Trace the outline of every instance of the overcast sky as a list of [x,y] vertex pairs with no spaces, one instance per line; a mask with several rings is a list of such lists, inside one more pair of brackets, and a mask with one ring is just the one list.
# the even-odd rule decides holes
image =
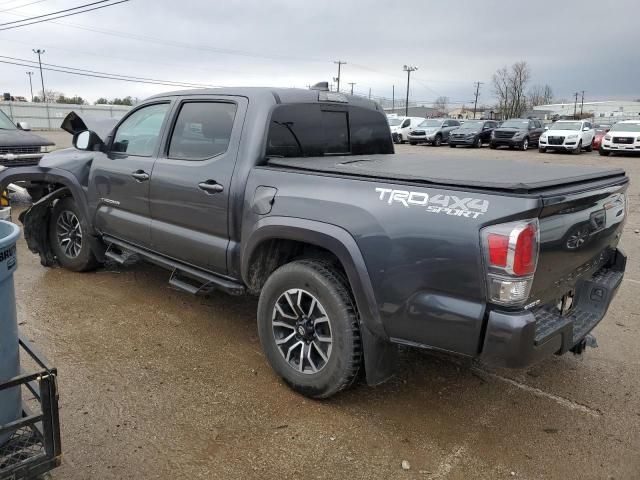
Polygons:
[[[133,0],[122,4],[50,22],[0,32],[0,55],[34,60],[33,48],[45,48],[44,63],[118,74],[211,85],[259,85],[302,87],[337,75],[335,59],[348,62],[342,68],[342,88],[350,88],[347,82],[355,82],[355,91],[366,94],[370,87],[374,96],[391,97],[393,84],[398,98],[405,95],[406,77],[402,70],[404,63],[420,67],[412,76],[411,100],[430,101],[443,94],[455,102],[471,102],[476,81],[482,81],[480,103],[492,104],[491,75],[499,67],[524,59],[532,69],[532,84],[550,83],[557,98],[571,99],[574,91],[585,90],[586,100],[640,99],[640,0],[618,0],[609,6],[600,0],[519,2],[462,0],[454,1],[423,0],[381,1],[227,0],[219,3],[209,0]],[[84,77],[44,71],[45,88],[94,100],[101,96],[145,96],[177,88]],[[0,24],[81,5],[96,0],[0,0]],[[27,70],[34,70],[34,90],[41,88],[37,70],[0,63],[0,90],[29,97]]]

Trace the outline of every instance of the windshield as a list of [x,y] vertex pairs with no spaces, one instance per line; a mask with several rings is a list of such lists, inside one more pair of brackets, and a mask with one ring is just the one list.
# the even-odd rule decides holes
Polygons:
[[612,126],[610,131],[613,132],[636,132],[640,131],[640,123],[620,123]]
[[0,129],[11,130],[15,130],[16,128],[12,121],[8,118],[4,112],[0,111]]
[[527,128],[529,124],[529,120],[515,119],[504,121],[500,128],[519,128],[517,129]]
[[468,129],[479,129],[483,127],[484,123],[484,121],[480,121],[468,120],[463,123],[462,128]]
[[428,119],[422,122],[417,126],[420,127],[440,127],[443,122],[442,120]]
[[581,130],[582,126],[581,122],[557,122],[552,125],[551,124],[550,130],[572,130],[576,131]]
[[396,126],[401,124],[403,120],[404,119],[396,118],[389,118],[388,121],[389,125],[392,126]]

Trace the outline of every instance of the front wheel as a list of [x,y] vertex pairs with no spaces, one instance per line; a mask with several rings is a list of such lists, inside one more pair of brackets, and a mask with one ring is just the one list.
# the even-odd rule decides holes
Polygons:
[[84,227],[80,210],[71,197],[66,197],[57,201],[52,211],[49,226],[49,235],[50,247],[61,267],[78,272],[95,269],[99,264],[92,251],[88,239],[88,233]]
[[593,150],[593,143],[590,143],[585,149],[586,152],[592,152]]
[[438,134],[435,138],[433,142],[433,146],[440,147],[442,144],[442,136]]
[[414,146],[417,145],[417,142],[410,142],[412,141],[408,142],[411,143],[409,144]]
[[523,151],[527,151],[529,147],[529,139],[525,137],[523,141],[522,140],[521,149]]
[[578,143],[578,144],[575,149],[573,149],[572,153],[577,155],[582,153],[582,143],[581,139]]
[[483,144],[482,139],[481,137],[478,137],[475,141],[473,146],[476,148],[481,148]]
[[544,147],[540,147],[538,148],[539,152],[540,153],[546,153],[546,148]]
[[273,369],[293,390],[312,398],[327,398],[350,386],[356,378],[362,362],[361,340],[356,310],[347,282],[340,271],[327,262],[312,260],[298,260],[280,267],[269,277],[261,292],[257,315],[259,336],[266,358]]
[[452,148],[456,148],[456,145],[454,144],[449,143],[449,147]]
[[599,150],[599,154],[602,156],[609,156],[611,152],[606,150],[601,147]]
[[400,144],[404,144],[404,141],[402,137],[402,134],[398,134],[397,137],[399,145]]
[[490,143],[489,147],[491,148],[489,149],[497,149],[497,145],[493,143]]

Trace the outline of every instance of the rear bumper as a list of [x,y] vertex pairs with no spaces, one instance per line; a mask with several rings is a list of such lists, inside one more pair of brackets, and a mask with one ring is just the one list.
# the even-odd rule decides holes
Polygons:
[[552,354],[564,354],[582,341],[603,318],[621,283],[626,265],[626,256],[618,249],[612,263],[595,273],[591,278],[582,280],[576,286],[576,306],[567,316],[560,315],[554,305],[546,306],[531,310],[513,312],[494,310],[489,313],[484,343],[480,358],[484,362],[494,366],[512,368],[525,368]]

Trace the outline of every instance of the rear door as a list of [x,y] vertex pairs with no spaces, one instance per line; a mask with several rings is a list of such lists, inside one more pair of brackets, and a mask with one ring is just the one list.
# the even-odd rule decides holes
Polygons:
[[108,145],[107,153],[96,152],[91,168],[88,195],[91,209],[94,213],[94,224],[99,231],[144,247],[150,247],[149,183],[158,151],[162,134],[171,105],[169,100],[145,105],[131,111],[118,125]]
[[218,273],[227,273],[226,252],[229,241],[228,218],[229,191],[238,151],[243,121],[247,106],[247,99],[243,97],[215,96],[184,97],[176,104],[166,143],[154,167],[150,188],[151,238],[154,250],[164,255],[195,266]]

